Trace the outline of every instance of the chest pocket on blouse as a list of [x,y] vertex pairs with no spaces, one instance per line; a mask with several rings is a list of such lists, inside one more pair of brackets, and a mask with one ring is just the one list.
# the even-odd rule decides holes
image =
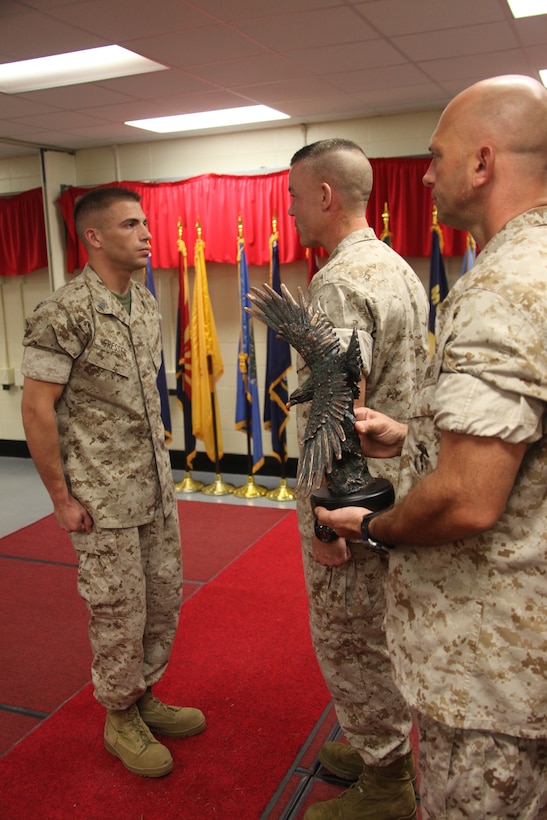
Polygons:
[[112,406],[125,406],[128,396],[132,395],[132,369],[123,348],[117,349],[106,347],[96,341],[80,358],[75,361],[71,377],[72,393],[77,403],[98,402],[102,404],[106,403]]
[[88,352],[84,366],[86,371],[89,376],[108,378],[120,377],[125,379],[129,378],[131,369],[124,351],[104,347],[96,343]]

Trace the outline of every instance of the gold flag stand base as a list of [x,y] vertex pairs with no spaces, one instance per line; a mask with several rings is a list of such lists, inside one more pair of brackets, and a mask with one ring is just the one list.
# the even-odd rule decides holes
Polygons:
[[272,500],[281,501],[291,501],[295,500],[296,496],[295,492],[288,486],[286,479],[281,479],[278,487],[267,492],[267,498]]
[[184,479],[179,482],[175,484],[175,489],[177,493],[192,493],[200,491],[203,487],[203,482],[199,481],[193,479],[189,471],[186,471],[185,474]]
[[234,485],[224,482],[221,475],[216,473],[214,482],[209,485],[204,486],[201,491],[204,495],[221,495],[232,494],[235,489]]
[[235,496],[247,498],[254,498],[266,496],[267,492],[267,488],[256,484],[255,481],[254,476],[249,475],[246,484],[233,490]]

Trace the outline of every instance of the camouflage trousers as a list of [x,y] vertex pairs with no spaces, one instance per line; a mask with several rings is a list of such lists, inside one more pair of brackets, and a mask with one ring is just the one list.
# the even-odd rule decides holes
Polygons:
[[420,713],[416,716],[420,734],[419,768],[422,820],[500,820],[507,817],[516,820],[547,820],[547,739],[531,739],[487,732],[450,728]]
[[324,567],[313,560],[312,553],[313,518],[308,506],[298,502],[298,514],[309,607],[311,637],[322,673],[333,700],[339,723],[348,741],[361,755],[366,765],[386,765],[410,751],[409,733],[413,724],[407,705],[393,682],[383,623],[385,608],[385,586],[387,574],[387,559],[362,548],[363,556],[340,567]]
[[182,599],[182,566],[179,524],[176,510],[165,519],[161,505],[151,523],[132,528],[114,529],[95,528],[90,534],[71,533],[71,539],[78,556],[78,591],[90,611],[89,634],[93,655],[92,674],[95,696],[106,709],[119,710],[127,708],[141,696],[146,688],[159,680],[167,666],[176,632]]

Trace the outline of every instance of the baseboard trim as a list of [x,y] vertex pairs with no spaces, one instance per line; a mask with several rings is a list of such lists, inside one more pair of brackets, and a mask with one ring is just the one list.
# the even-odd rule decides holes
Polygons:
[[[236,454],[225,454],[221,460],[219,465],[221,473],[240,475],[247,475],[249,466],[247,456]],[[25,441],[7,440],[0,440],[0,456],[7,457],[30,458],[28,447]],[[193,464],[192,471],[203,472],[214,472],[214,465],[204,452],[197,452]],[[266,456],[264,464],[258,474],[272,476],[280,476],[281,465],[273,456]],[[184,451],[173,450],[169,450],[172,468],[178,470],[185,470],[185,455]],[[295,478],[297,470],[297,459],[289,458],[285,466],[285,478]]]

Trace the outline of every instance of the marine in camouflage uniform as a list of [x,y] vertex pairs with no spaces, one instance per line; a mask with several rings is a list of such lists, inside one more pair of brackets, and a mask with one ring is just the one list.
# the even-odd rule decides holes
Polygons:
[[[385,607],[384,589],[387,571],[387,559],[362,548],[360,544],[353,544],[354,559],[338,567],[326,567],[314,561],[312,552],[313,520],[309,497],[298,497],[297,508],[309,602],[311,634],[320,667],[334,702],[339,723],[348,741],[369,766],[386,765],[410,751],[411,716],[392,678],[383,623]],[[366,381],[366,405],[389,412],[401,420],[406,420],[412,396],[427,362],[427,303],[424,289],[415,273],[387,244],[378,240],[370,227],[351,234],[342,241],[310,283],[309,298],[314,307],[329,316],[345,348],[355,327],[358,331]],[[369,459],[370,473],[397,481],[398,459],[376,461]],[[297,429],[301,438],[307,422],[309,405],[297,405]],[[299,369],[299,381],[307,376],[307,368]]]
[[[72,493],[89,512],[95,525],[92,533],[74,532],[69,533],[79,558],[79,590],[92,611],[89,630],[94,655],[93,676],[96,698],[108,709],[125,709],[162,676],[175,636],[181,602],[182,579],[180,537],[176,501],[169,457],[165,443],[156,378],[162,354],[157,303],[150,292],[136,281],[131,284],[131,316],[87,264],[82,273],[39,305],[28,320],[24,341],[23,375],[38,380],[66,385],[56,409],[64,470]],[[157,566],[148,575],[146,597],[134,527],[146,534],[149,553],[145,561]]]
[[[464,754],[455,764],[466,778],[459,791],[459,812],[449,817],[547,817],[547,785],[544,772],[547,761],[547,713],[546,702],[547,636],[546,588],[547,566],[547,447],[545,406],[547,401],[547,208],[540,208],[515,217],[484,247],[472,271],[459,279],[437,313],[437,349],[422,388],[417,395],[403,452],[400,491],[402,497],[437,464],[440,430],[528,445],[504,511],[491,529],[466,538],[427,548],[399,546],[390,554],[387,629],[396,680],[409,703],[421,713],[420,723],[434,751],[425,756],[422,774],[428,818],[444,818],[443,794],[436,786],[447,732],[457,747],[459,733],[481,730],[468,753],[488,761],[478,773]],[[527,739],[542,739],[532,755],[536,768],[524,769],[516,749],[527,745]],[[484,777],[491,779],[494,792],[486,814],[480,813]],[[493,733],[487,746],[481,732]]]
[[169,749],[155,739],[150,730],[177,737],[196,734],[205,728],[205,718],[199,709],[166,705],[153,696],[151,688],[163,675],[173,646],[182,600],[182,559],[176,496],[161,416],[157,377],[161,361],[160,315],[154,296],[130,276],[142,272],[150,251],[150,235],[138,195],[120,187],[92,189],[76,202],[74,217],[78,233],[90,256],[83,272],[40,304],[27,321],[22,368],[25,377],[22,405],[23,420],[30,451],[52,500],[56,522],[69,533],[79,559],[78,588],[90,611],[89,635],[93,653],[92,674],[95,696],[106,709],[105,748],[135,774],[159,778],[173,770],[173,760]]
[[[400,483],[395,507],[368,520],[368,533],[373,542],[390,545],[386,627],[395,678],[419,722],[422,813],[424,820],[477,820],[481,818],[547,819],[547,684],[547,492],[547,90],[533,78],[513,75],[486,79],[459,93],[446,108],[431,139],[432,160],[423,180],[432,189],[441,222],[470,230],[481,251],[473,268],[458,281],[436,314],[436,352],[415,400],[408,428],[363,411],[357,427],[364,450],[391,455],[402,450]],[[361,531],[363,510],[318,511],[318,520],[348,538]]]

